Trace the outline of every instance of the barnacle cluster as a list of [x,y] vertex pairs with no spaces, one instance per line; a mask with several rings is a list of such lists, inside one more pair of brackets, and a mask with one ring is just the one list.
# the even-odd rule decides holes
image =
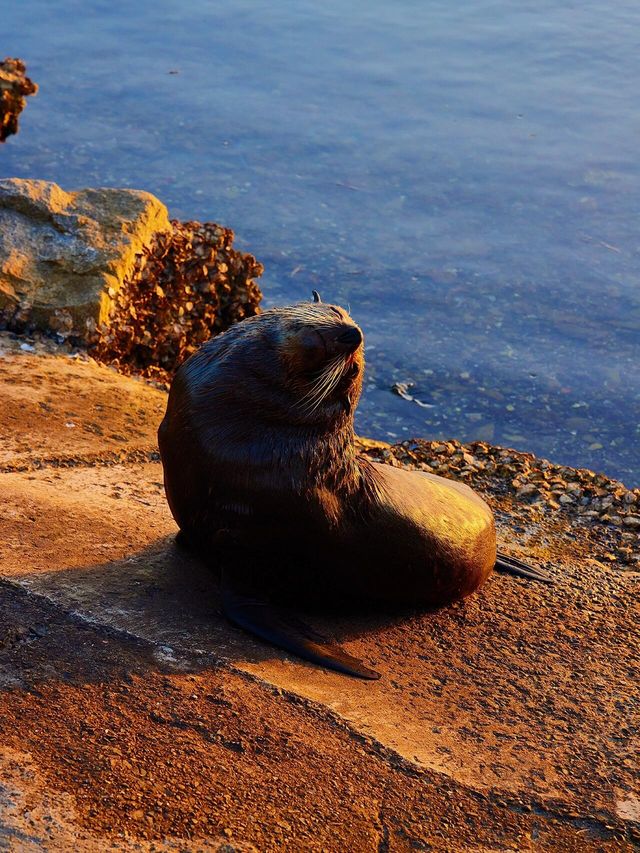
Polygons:
[[233,249],[233,231],[214,223],[184,222],[172,220],[173,232],[158,235],[153,243],[137,259],[134,271],[118,292],[110,294],[115,302],[108,323],[90,330],[91,355],[98,360],[112,364],[123,373],[136,373],[165,382],[179,365],[207,339],[246,317],[258,313],[262,294],[254,279],[262,274],[264,267],[251,255]]
[[18,132],[18,118],[26,103],[26,97],[36,93],[38,88],[25,74],[26,69],[24,63],[19,59],[7,57],[0,64],[0,142],[4,142],[9,136]]

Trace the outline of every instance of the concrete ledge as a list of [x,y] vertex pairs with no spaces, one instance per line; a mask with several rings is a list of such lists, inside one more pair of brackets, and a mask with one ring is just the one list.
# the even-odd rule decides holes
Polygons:
[[[155,389],[90,364],[30,353],[1,359],[0,410],[17,416],[0,421],[6,440],[1,474],[3,559],[0,586],[0,726],[5,797],[0,828],[16,849],[66,849],[93,850],[115,842],[123,849],[248,850],[630,850],[640,839],[640,796],[637,789],[638,573],[602,556],[610,551],[610,526],[577,521],[545,505],[533,508],[496,483],[484,490],[499,516],[499,535],[506,550],[548,567],[556,581],[552,588],[497,574],[467,602],[431,614],[304,614],[309,621],[383,672],[379,683],[358,682],[296,661],[232,628],[219,614],[218,577],[173,546],[175,527],[164,501],[160,464],[125,456],[151,445],[165,396]],[[80,424],[95,422],[96,403],[103,406],[102,434],[60,426],[68,408]],[[52,406],[47,418],[35,418],[41,400]],[[377,443],[369,451],[402,454]],[[108,436],[129,429],[121,443]],[[111,443],[126,455],[117,463]],[[125,418],[141,410],[135,425]]]
[[125,378],[91,360],[42,354],[21,350],[21,343],[5,333],[0,336],[0,470],[58,464],[90,457],[95,461],[102,455],[135,451],[155,451],[157,427],[166,407],[166,395],[146,383]]

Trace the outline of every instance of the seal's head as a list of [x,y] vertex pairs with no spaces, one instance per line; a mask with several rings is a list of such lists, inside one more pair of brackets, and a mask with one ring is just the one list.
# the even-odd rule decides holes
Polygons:
[[304,303],[277,310],[272,318],[266,318],[274,335],[283,368],[283,382],[291,389],[297,415],[305,419],[337,416],[340,412],[351,416],[361,393],[364,364],[363,334],[345,310],[339,306],[318,302],[312,304]]
[[238,412],[242,419],[313,426],[351,420],[361,392],[364,363],[363,334],[343,307],[322,303],[316,293],[314,303],[298,303],[291,306],[270,309],[243,321],[205,344],[180,370],[194,392],[202,399],[207,398],[209,411],[216,400],[223,404],[224,418],[233,420]]

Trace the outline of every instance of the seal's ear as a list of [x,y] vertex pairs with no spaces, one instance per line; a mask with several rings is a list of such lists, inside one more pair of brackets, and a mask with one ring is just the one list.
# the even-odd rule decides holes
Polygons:
[[312,290],[313,299],[314,303],[320,303],[322,302],[321,298],[319,294],[316,290]]

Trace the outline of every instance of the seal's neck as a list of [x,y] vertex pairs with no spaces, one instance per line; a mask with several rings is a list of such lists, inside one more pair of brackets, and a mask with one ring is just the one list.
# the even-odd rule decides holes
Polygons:
[[335,428],[320,436],[310,445],[306,455],[306,473],[301,480],[310,488],[326,488],[345,495],[349,495],[358,489],[361,477],[354,441],[353,419],[349,417],[341,428]]
[[[318,489],[325,489],[351,495],[359,486],[361,478],[354,441],[353,418],[347,415],[339,422],[334,422],[325,428],[319,423],[315,426],[264,422],[258,434],[254,423],[225,421],[224,428],[208,432],[208,446],[215,449],[214,455],[217,462],[234,467],[233,480],[246,480],[253,490],[262,487],[268,490],[281,488],[284,479],[288,488],[302,496]],[[242,466],[236,463],[242,459]]]

